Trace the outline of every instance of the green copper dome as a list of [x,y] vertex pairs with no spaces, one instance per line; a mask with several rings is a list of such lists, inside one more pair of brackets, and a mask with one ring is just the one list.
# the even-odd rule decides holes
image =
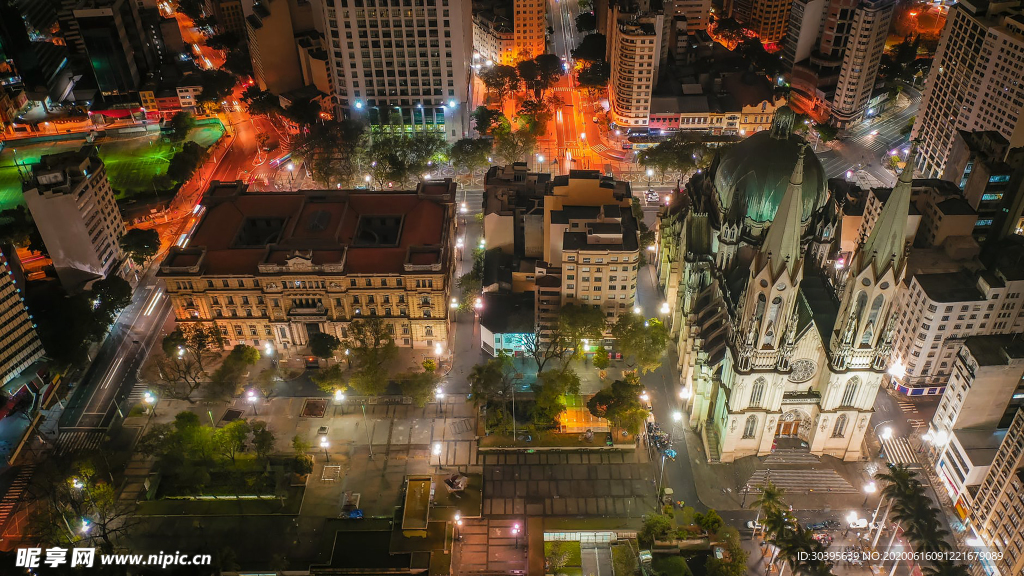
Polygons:
[[[757,133],[736,144],[721,158],[714,176],[714,185],[722,212],[727,216],[741,213],[755,223],[762,224],[773,220],[787,188],[798,157],[799,149],[807,144],[803,138],[791,132],[794,114],[790,108],[784,106],[777,111],[771,129]],[[807,222],[811,215],[825,200],[827,179],[820,162],[814,154],[806,154],[803,170],[801,221]]]

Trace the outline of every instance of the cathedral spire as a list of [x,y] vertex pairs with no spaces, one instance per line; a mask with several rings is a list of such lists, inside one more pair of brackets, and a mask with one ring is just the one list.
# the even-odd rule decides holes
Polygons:
[[789,184],[773,221],[769,228],[761,252],[768,254],[773,276],[777,276],[784,265],[792,278],[795,274],[795,270],[801,258],[803,165],[806,147],[801,146],[796,164],[792,173]]
[[902,260],[905,248],[907,219],[909,214],[912,188],[913,168],[917,151],[916,143],[912,143],[904,168],[898,180],[862,248],[858,260],[858,273],[873,263],[875,275],[880,274],[890,262],[898,263]]

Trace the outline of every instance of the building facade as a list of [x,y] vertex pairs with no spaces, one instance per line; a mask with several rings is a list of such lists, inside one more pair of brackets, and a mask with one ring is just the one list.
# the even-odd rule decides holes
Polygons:
[[489,11],[481,11],[473,15],[473,34],[474,66],[488,67],[495,64],[514,65],[516,57],[516,37],[510,21],[504,17]]
[[142,21],[136,3],[128,0],[84,0],[75,7],[72,12],[82,44],[87,55],[100,92],[104,98],[122,99],[131,96],[143,84],[147,74],[156,68],[156,57],[154,48],[144,32]]
[[35,330],[35,325],[26,306],[21,290],[17,285],[13,271],[3,252],[0,250],[0,318],[2,322],[0,329],[0,387],[21,374],[24,369],[43,356],[45,352]]
[[943,179],[956,183],[963,192],[968,201],[978,212],[979,216],[975,236],[980,243],[994,242],[1013,234],[1020,234],[1024,205],[1024,148],[1010,148],[1008,140],[1001,133],[991,130],[987,131],[969,132],[960,130],[954,137],[943,173]]
[[792,2],[784,0],[729,0],[725,3],[731,6],[732,17],[754,32],[762,43],[779,43],[785,37]]
[[513,20],[513,29],[516,57],[516,61],[529,60],[546,52],[546,43],[547,27],[546,10],[547,2],[543,0],[513,0],[514,13]]
[[433,349],[438,344],[447,345],[449,335],[448,312],[455,243],[454,184],[447,180],[421,183],[415,191],[385,193],[350,191],[304,191],[281,193],[253,193],[241,182],[227,183],[213,182],[204,198],[207,209],[188,248],[173,248],[161,265],[159,276],[165,281],[177,322],[215,323],[225,337],[229,348],[237,343],[270,348],[285,356],[303,353],[311,335],[322,332],[346,339],[351,321],[380,317],[399,347]]
[[310,3],[296,0],[260,0],[252,5],[245,18],[248,43],[255,81],[260,88],[277,95],[304,87],[296,37],[301,34],[313,30],[313,10]]
[[663,33],[664,17],[658,13],[641,17],[631,14],[619,14],[616,7],[610,28],[612,33],[608,38],[608,49],[610,53],[610,93],[609,97],[612,123],[626,128],[646,126],[651,109],[653,89],[658,83],[661,60],[661,48],[664,40]]
[[[333,100],[337,108],[337,118],[356,117],[365,119],[374,125],[387,125],[391,128],[441,132],[451,141],[467,136],[469,126],[468,114],[470,67],[473,50],[472,12],[469,0],[428,0],[413,9],[365,8],[353,0],[323,0],[322,7],[334,86]],[[395,112],[401,118],[401,123],[394,122]]]
[[700,432],[709,459],[728,462],[743,456],[768,454],[778,438],[800,438],[812,452],[849,460],[861,459],[863,440],[891,350],[897,288],[905,273],[905,229],[910,206],[911,173],[904,170],[874,229],[845,268],[844,281],[835,286],[827,281],[828,272],[837,268],[830,255],[839,217],[834,199],[829,194],[823,169],[802,138],[792,132],[795,113],[785,106],[778,111],[771,129],[749,137],[715,159],[707,173],[696,175],[686,186],[691,203],[676,199],[660,216],[658,271],[671,311],[672,342],[678,352],[683,391],[689,391],[690,425]]
[[78,292],[89,281],[107,276],[112,273],[124,274],[127,262],[118,242],[126,231],[103,165],[94,146],[86,146],[77,151],[42,156],[39,164],[33,167],[31,176],[23,185],[24,197],[62,284],[70,292]]
[[674,3],[674,16],[684,16],[686,20],[686,30],[690,33],[707,30],[712,3],[711,0],[676,0]]
[[896,4],[895,0],[861,0],[854,12],[850,27],[850,41],[846,46],[832,103],[832,122],[838,126],[844,127],[863,119],[874,91],[879,66],[889,32]]
[[1018,411],[1011,425],[1007,431],[981,484],[974,496],[975,504],[970,513],[970,526],[973,546],[980,552],[999,553],[999,560],[982,559],[975,563],[972,573],[976,575],[987,574],[1011,575],[1020,573],[1024,568],[1024,528],[1019,520],[1024,508],[1024,411]]
[[1024,124],[1020,121],[1024,108],[1024,68],[1018,65],[1024,58],[1024,24],[1019,3],[990,3],[967,0],[955,3],[949,10],[937,51],[928,77],[920,109],[913,128],[912,137],[922,142],[918,168],[925,174],[935,176],[942,174],[958,130],[976,131],[993,130],[1003,135],[1012,147],[1024,146]]

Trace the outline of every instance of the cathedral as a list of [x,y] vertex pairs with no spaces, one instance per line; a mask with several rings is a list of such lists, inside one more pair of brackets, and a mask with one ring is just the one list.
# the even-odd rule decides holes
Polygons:
[[876,223],[847,262],[833,256],[838,253],[836,234],[842,213],[829,190],[823,168],[804,139],[793,132],[794,112],[786,106],[777,111],[770,130],[756,133],[717,156],[707,172],[696,174],[659,216],[659,281],[671,306],[670,324],[692,427],[701,434],[710,461],[730,462],[744,456],[769,454],[781,439],[805,442],[811,452],[853,461],[866,456],[862,448],[876,394],[889,364],[895,318],[893,300],[906,268],[907,217],[910,207],[912,168],[905,169]]

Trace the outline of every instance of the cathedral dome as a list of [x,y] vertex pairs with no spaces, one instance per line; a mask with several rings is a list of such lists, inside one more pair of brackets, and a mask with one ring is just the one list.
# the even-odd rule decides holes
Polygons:
[[[722,213],[726,216],[743,214],[753,223],[762,224],[773,220],[787,188],[797,160],[800,147],[808,145],[805,140],[791,131],[796,114],[784,105],[776,112],[771,129],[759,132],[736,144],[724,154],[717,166],[713,181]],[[807,222],[811,215],[826,199],[826,177],[820,162],[814,154],[807,154],[803,165],[802,208],[801,221]]]

